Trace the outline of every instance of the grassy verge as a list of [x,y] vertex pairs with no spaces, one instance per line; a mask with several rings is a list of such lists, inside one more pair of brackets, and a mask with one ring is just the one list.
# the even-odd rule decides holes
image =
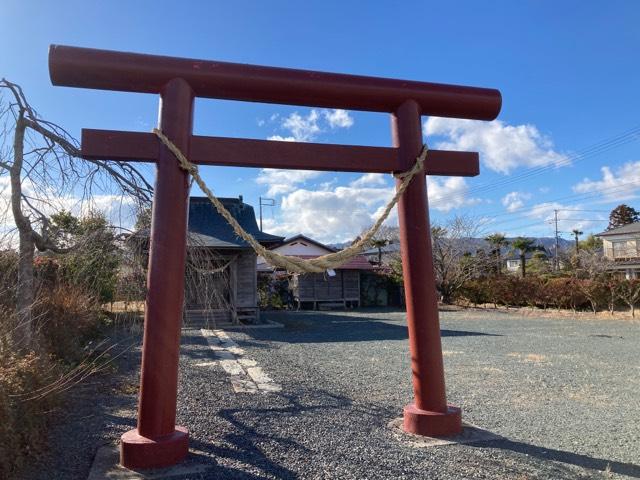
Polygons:
[[47,437],[52,411],[64,407],[63,397],[76,385],[91,375],[110,367],[110,349],[99,341],[102,333],[111,321],[101,310],[98,300],[75,287],[61,286],[41,293],[33,309],[33,328],[36,340],[29,350],[16,348],[11,341],[11,328],[15,323],[10,309],[0,310],[0,419],[0,478],[6,479],[19,478],[22,467],[47,447]]

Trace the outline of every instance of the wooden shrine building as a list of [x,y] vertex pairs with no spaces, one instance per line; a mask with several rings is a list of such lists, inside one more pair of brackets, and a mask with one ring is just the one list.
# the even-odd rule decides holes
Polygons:
[[[258,320],[256,254],[248,244],[236,235],[232,228],[206,197],[191,197],[189,204],[187,264],[186,268],[185,301],[188,320],[204,320],[216,322],[254,323]],[[224,205],[246,231],[250,233],[266,247],[282,242],[283,238],[259,231],[253,207],[243,202],[242,196],[235,198],[219,198]]]
[[[289,279],[289,289],[298,308],[306,306],[314,309],[336,307],[358,307],[360,303],[361,272],[373,270],[373,266],[364,256],[358,255],[334,270],[321,273],[308,273],[291,275]],[[271,248],[279,254],[309,259],[337,251],[332,247],[328,246],[303,235],[297,235],[285,240],[278,245]],[[262,257],[258,257],[258,270],[260,274],[277,273]]]

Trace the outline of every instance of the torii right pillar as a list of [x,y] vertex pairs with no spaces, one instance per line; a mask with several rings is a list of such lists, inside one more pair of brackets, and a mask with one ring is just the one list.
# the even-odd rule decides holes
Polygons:
[[[428,202],[425,175],[416,175],[400,199],[398,205],[401,249],[414,396],[414,402],[404,407],[404,431],[427,436],[452,436],[462,432],[461,409],[447,404],[446,397],[437,297],[433,264],[431,235],[428,211]],[[400,162],[408,171],[420,153],[423,146],[420,106],[414,100],[406,100],[392,115],[392,130],[393,146],[398,148]]]

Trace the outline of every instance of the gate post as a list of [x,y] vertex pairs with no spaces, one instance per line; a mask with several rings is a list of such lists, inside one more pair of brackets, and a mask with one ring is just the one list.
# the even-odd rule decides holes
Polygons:
[[[121,465],[128,468],[154,468],[172,465],[184,459],[188,452],[188,432],[184,427],[175,426],[180,335],[184,294],[184,276],[186,248],[188,199],[189,191],[187,173],[180,168],[174,155],[165,147],[161,145],[157,162],[157,173],[153,204],[145,312],[140,391],[137,428],[121,435]],[[191,139],[194,95],[188,83],[181,79],[174,79],[167,83],[161,91],[159,127],[187,156]]]
[[[446,396],[436,288],[433,265],[431,236],[428,212],[428,203],[425,176],[417,174],[399,200],[398,209],[402,260],[413,384],[415,401],[404,408],[404,431],[429,436],[452,436],[461,432],[461,409],[446,404]],[[405,171],[411,167],[420,153],[423,145],[420,107],[414,100],[407,100],[392,115],[392,128],[393,146],[398,148],[400,161]],[[402,180],[396,180],[398,186]]]

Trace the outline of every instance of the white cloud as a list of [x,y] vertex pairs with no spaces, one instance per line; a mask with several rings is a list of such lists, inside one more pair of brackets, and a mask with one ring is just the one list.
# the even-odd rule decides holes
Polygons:
[[482,201],[480,198],[467,198],[469,188],[465,178],[461,177],[436,177],[428,176],[427,181],[428,195],[430,207],[446,213],[454,209],[466,206],[476,205]]
[[[86,199],[75,196],[73,194],[61,196],[52,189],[38,187],[26,178],[22,183],[23,193],[31,197],[30,203],[46,216],[65,210],[77,216],[86,215],[92,211],[101,212],[112,225],[128,228],[132,226],[135,219],[135,205],[133,200],[127,196],[108,194],[95,194]],[[6,175],[0,178],[0,248],[15,247],[17,240],[15,224],[11,210],[9,179]],[[33,215],[34,228],[38,228],[37,218]],[[29,208],[25,204],[24,209],[25,214],[29,214]]]
[[289,136],[285,137],[278,135],[273,135],[267,138],[269,140],[276,141],[280,141],[293,142],[298,141],[293,136]]
[[[288,236],[302,233],[323,242],[342,242],[351,240],[376,221],[395,192],[395,187],[372,179],[360,182],[364,176],[347,186],[334,186],[326,183],[321,190],[298,189],[292,190],[282,198],[279,216],[265,224],[266,232]],[[463,178],[455,177],[442,179],[428,177],[430,208],[445,212],[479,201],[477,199],[465,200],[464,195],[468,188]],[[397,224],[397,213],[395,208],[386,223],[393,225]]]
[[366,173],[357,179],[351,182],[350,185],[352,187],[377,186],[386,185],[385,175],[378,173]]
[[525,201],[531,199],[531,194],[523,192],[513,191],[504,196],[501,201],[504,207],[505,205],[507,212],[513,212],[523,207]]
[[628,162],[616,169],[615,174],[609,166],[601,167],[602,179],[598,180],[591,180],[587,177],[581,182],[573,186],[573,190],[577,193],[601,193],[601,200],[606,202],[626,200],[636,198],[638,189],[640,189],[640,161],[636,162]]
[[321,130],[321,129],[318,123],[320,116],[317,110],[313,109],[305,117],[295,112],[286,117],[282,123],[283,128],[290,131],[292,136],[296,141],[307,142],[313,140]]
[[[540,221],[539,225],[532,228],[547,236],[553,236],[555,231],[555,211],[558,210],[558,229],[561,234],[565,234],[575,229],[581,230],[585,232],[597,230],[601,230],[603,222],[606,222],[606,215],[591,213],[587,215],[580,211],[585,207],[582,205],[566,205],[556,202],[549,202],[534,205],[525,215],[531,219]],[[591,217],[585,220],[585,216]]]
[[335,109],[331,110],[324,110],[323,115],[331,128],[350,128],[354,123],[354,119],[350,115],[348,111],[341,109]]
[[488,168],[507,175],[518,167],[534,167],[550,165],[561,166],[567,165],[571,162],[567,156],[554,150],[554,145],[550,138],[540,133],[534,125],[522,125],[512,126],[498,120],[486,122],[435,117],[431,117],[424,124],[425,134],[429,136],[445,136],[448,140],[437,143],[436,148],[456,150],[474,150],[480,152],[482,161]]
[[[283,119],[280,123],[281,128],[288,131],[290,135],[273,135],[267,138],[270,140],[287,141],[308,142],[315,140],[318,135],[329,128],[333,129],[340,128],[350,128],[354,123],[354,119],[346,110],[338,109],[319,111],[313,108],[308,114],[302,115],[297,112],[293,112]],[[270,117],[270,121],[280,120],[279,115],[275,114]]]
[[299,189],[283,197],[281,204],[280,218],[272,220],[265,225],[265,230],[270,233],[288,236],[300,233],[306,234],[322,242],[341,242],[351,240],[365,228],[371,225],[376,219],[373,213],[378,206],[386,204],[393,194],[394,188],[358,188],[341,186],[330,190],[313,191],[305,189]]
[[[317,136],[327,128],[348,128],[352,126],[354,121],[347,111],[339,109],[319,111],[314,109],[304,116],[295,111],[280,121],[281,127],[288,131],[291,135],[270,135],[267,140],[293,142],[307,142],[315,140]],[[284,195],[294,191],[307,181],[321,176],[324,172],[299,170],[269,169],[261,169],[255,182],[268,188],[267,195],[272,196]],[[278,114],[273,114],[270,118],[271,122],[282,119]],[[331,183],[323,183],[320,189],[325,190],[330,189]],[[374,182],[373,178],[362,179],[362,182]]]
[[261,169],[255,182],[260,185],[264,185],[268,187],[267,195],[273,197],[294,191],[301,184],[303,184],[307,181],[321,176],[324,172],[317,171],[299,170],[271,169]]

